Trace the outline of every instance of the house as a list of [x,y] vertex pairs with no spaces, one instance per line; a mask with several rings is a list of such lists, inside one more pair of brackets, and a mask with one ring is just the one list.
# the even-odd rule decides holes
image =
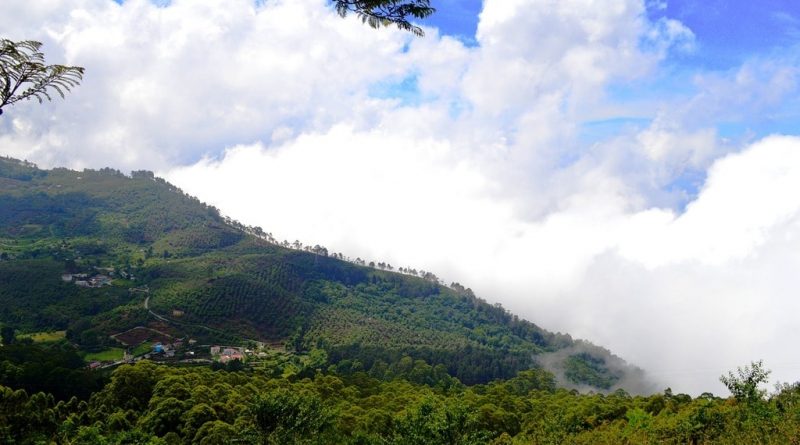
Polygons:
[[103,275],[98,275],[89,279],[89,284],[90,282],[91,287],[100,287],[106,285],[111,285],[111,279],[109,276]]
[[226,363],[233,360],[238,360],[243,361],[244,357],[242,353],[237,352],[228,355],[224,354],[220,356],[220,362],[222,363]]
[[221,354],[220,353],[220,346],[211,346],[210,350],[210,354],[213,356]]
[[219,359],[221,363],[226,363],[233,360],[238,360],[243,361],[244,355],[240,349],[229,347],[225,347],[222,351]]
[[[108,285],[111,285],[111,277],[104,275],[98,275],[88,278],[87,279],[87,274],[72,274],[71,277],[76,279],[75,284],[80,287],[97,288]],[[62,280],[66,281],[66,274],[62,276]]]

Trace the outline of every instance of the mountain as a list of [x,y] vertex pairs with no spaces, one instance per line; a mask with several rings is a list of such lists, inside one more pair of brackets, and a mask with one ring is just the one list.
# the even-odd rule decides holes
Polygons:
[[545,366],[566,386],[610,390],[620,387],[639,392],[641,372],[604,349],[565,334],[549,332],[475,296],[472,291],[456,283],[445,287],[432,273],[400,273],[379,262],[381,268],[367,267],[362,260],[350,261],[319,246],[304,249],[298,243],[278,242],[258,227],[248,227],[220,215],[218,211],[147,171],[135,171],[129,176],[112,169],[74,171],[62,168],[44,170],[24,161],[0,158],[0,306],[0,323],[24,333],[64,330],[68,340],[86,351],[95,352],[114,347],[134,348],[147,338],[129,333],[143,331],[173,338],[189,337],[202,343],[249,344],[259,342],[296,352],[323,351],[327,364],[345,368],[370,370],[397,363],[407,357],[441,367],[467,385],[515,376],[520,370]]

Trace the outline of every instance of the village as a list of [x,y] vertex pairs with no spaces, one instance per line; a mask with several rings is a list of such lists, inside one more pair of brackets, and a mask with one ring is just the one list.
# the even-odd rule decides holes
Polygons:
[[[132,364],[142,360],[150,360],[155,362],[189,364],[209,364],[230,365],[237,361],[241,365],[253,363],[257,360],[267,358],[269,347],[263,343],[249,340],[247,346],[239,346],[210,344],[198,345],[196,340],[188,337],[176,338],[165,331],[143,326],[138,326],[131,329],[109,336],[122,348],[112,347],[98,353],[89,355],[87,368],[100,369],[113,367],[123,364]],[[82,288],[100,288],[111,285],[115,277],[133,281],[136,279],[132,273],[110,267],[93,266],[89,272],[73,273],[62,273],[61,280],[66,283],[71,283]],[[149,294],[149,288],[145,286],[129,288],[129,292]],[[144,303],[145,308],[159,320],[166,322],[170,320],[152,312],[148,306],[149,296]],[[184,315],[183,311],[174,309],[171,315],[177,319]]]
[[165,332],[143,326],[139,326],[111,336],[117,342],[124,347],[121,357],[91,360],[87,366],[91,369],[100,369],[113,367],[122,364],[132,364],[142,360],[175,364],[210,364],[229,365],[237,361],[242,365],[254,362],[265,358],[269,355],[267,351],[269,347],[265,344],[260,342],[248,342],[248,346],[239,346],[212,344],[199,345],[197,340],[188,337],[176,338]]
[[98,288],[112,285],[113,276],[117,275],[124,279],[135,281],[134,274],[122,270],[116,271],[111,267],[100,267],[94,266],[91,272],[87,273],[65,273],[60,276],[63,282],[75,284],[77,286],[87,288]]

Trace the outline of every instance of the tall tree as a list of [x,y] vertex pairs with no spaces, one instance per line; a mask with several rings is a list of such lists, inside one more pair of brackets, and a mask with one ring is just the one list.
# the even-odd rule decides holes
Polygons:
[[[323,405],[321,400],[314,394],[291,391],[287,389],[278,389],[269,393],[264,397],[257,395],[250,409],[256,427],[261,435],[262,443],[267,445],[278,444],[285,445],[318,443],[323,442],[319,436],[331,426],[331,415]],[[313,438],[317,438],[317,442],[313,442]]]
[[393,24],[403,30],[409,31],[418,36],[422,36],[424,32],[421,28],[411,23],[411,19],[423,19],[434,13],[435,9],[430,6],[430,0],[333,0],[337,12],[343,17],[350,13],[355,13],[365,23],[374,28]]
[[15,336],[15,328],[8,326],[3,326],[0,330],[0,338],[4,345],[8,345],[14,342]]
[[762,400],[766,394],[766,390],[760,389],[760,385],[767,382],[771,371],[764,368],[763,362],[760,360],[747,366],[737,368],[737,375],[730,371],[727,376],[724,375],[720,377],[720,381],[724,384],[738,401],[750,403]]
[[23,100],[37,99],[41,104],[44,99],[52,100],[52,94],[56,93],[62,97],[74,87],[78,86],[84,73],[84,68],[76,66],[54,65],[46,65],[44,55],[40,50],[42,43],[28,40],[16,42],[8,39],[0,39],[0,114],[4,113],[2,108]]

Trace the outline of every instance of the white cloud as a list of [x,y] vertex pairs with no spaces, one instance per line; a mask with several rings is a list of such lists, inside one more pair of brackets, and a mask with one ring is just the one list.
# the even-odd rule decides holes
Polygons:
[[792,327],[796,303],[792,294],[798,283],[792,268],[800,264],[800,201],[792,191],[800,189],[800,138],[771,137],[715,162],[699,195],[680,216],[669,209],[632,207],[620,183],[597,172],[586,172],[574,178],[582,181],[556,211],[536,222],[521,220],[515,212],[517,201],[493,197],[493,183],[478,164],[468,162],[446,141],[411,139],[383,131],[355,132],[352,128],[338,127],[328,133],[303,136],[282,147],[242,146],[229,149],[223,158],[171,171],[168,178],[243,220],[263,226],[277,236],[323,244],[351,255],[436,271],[446,279],[467,283],[489,299],[499,299],[508,307],[552,329],[569,332],[604,344],[653,372],[654,377],[682,392],[724,391],[715,379],[728,369],[761,357],[775,364],[776,378],[792,380],[788,345],[800,339]]
[[656,118],[648,128],[638,134],[636,138],[648,158],[667,167],[678,167],[682,166],[703,167],[708,160],[713,159],[714,152],[717,144],[717,135],[714,129],[706,128],[692,132],[676,124],[664,122],[661,118]]
[[[230,148],[221,161],[205,160],[192,166],[175,170],[167,176],[193,193],[221,206],[235,217],[262,224],[277,236],[297,238],[312,243],[324,240],[332,246],[347,246],[345,253],[354,257],[379,254],[399,266],[399,259],[423,262],[428,251],[435,250],[447,255],[464,256],[471,248],[462,240],[476,237],[475,228],[488,231],[509,220],[510,210],[483,195],[487,180],[475,167],[460,159],[448,143],[434,140],[413,139],[379,130],[357,133],[351,127],[335,127],[326,134],[304,135],[284,145],[267,149],[261,144]],[[387,239],[402,247],[397,253]],[[453,219],[464,220],[464,224],[452,225]],[[438,236],[444,232],[451,232],[449,237]]]
[[[258,7],[251,0],[215,1],[174,1],[169,7],[159,7],[145,0],[130,0],[121,5],[106,1],[72,3],[72,7],[60,6],[61,16],[47,17],[47,27],[25,37],[49,41],[46,51],[56,59],[61,46],[67,62],[87,67],[85,81],[66,101],[45,109],[20,106],[5,111],[34,126],[43,145],[51,136],[70,141],[65,147],[47,146],[49,161],[64,164],[117,165],[121,167],[152,167],[196,160],[201,154],[217,152],[225,144],[263,139],[280,127],[325,128],[341,120],[360,119],[385,105],[366,96],[371,83],[405,74],[413,64],[401,51],[411,37],[398,32],[370,30],[353,20],[341,20],[319,0],[267,2]],[[7,142],[18,136],[12,132],[3,136]],[[50,112],[58,119],[47,123]]]
[[673,48],[679,51],[689,53],[695,50],[695,35],[691,30],[678,20],[670,19],[663,17],[655,23],[647,36],[647,41],[661,51],[667,51]]
[[800,140],[793,138],[772,137],[761,141],[739,154],[733,154],[719,160],[709,169],[709,176],[699,197],[688,205],[686,211],[678,217],[660,209],[641,214],[638,223],[646,227],[640,235],[622,248],[623,256],[635,258],[650,266],[690,260],[712,264],[722,264],[739,260],[758,251],[771,235],[773,228],[796,218],[800,209],[800,196],[789,191],[800,190]]
[[[795,192],[800,186],[800,138],[770,137],[715,162],[697,199],[681,214],[658,208],[623,213],[604,218],[582,218],[578,225],[593,231],[595,241],[604,234],[608,237],[607,248],[589,252],[581,268],[573,269],[567,285],[546,293],[532,309],[527,309],[525,300],[531,298],[514,285],[505,290],[517,296],[513,307],[523,313],[544,314],[545,319],[558,320],[562,329],[610,345],[621,354],[646,367],[656,378],[675,389],[697,393],[710,390],[725,393],[715,379],[727,369],[762,358],[774,368],[776,380],[795,381],[799,359],[792,346],[800,337],[792,323],[798,304],[793,292],[799,283],[794,269],[800,264],[800,200]],[[558,236],[558,232],[581,233],[574,228],[560,223],[547,238]],[[543,287],[530,281],[527,289],[537,290]],[[555,247],[540,252],[545,259]],[[580,252],[571,251],[570,256],[580,258]]]

